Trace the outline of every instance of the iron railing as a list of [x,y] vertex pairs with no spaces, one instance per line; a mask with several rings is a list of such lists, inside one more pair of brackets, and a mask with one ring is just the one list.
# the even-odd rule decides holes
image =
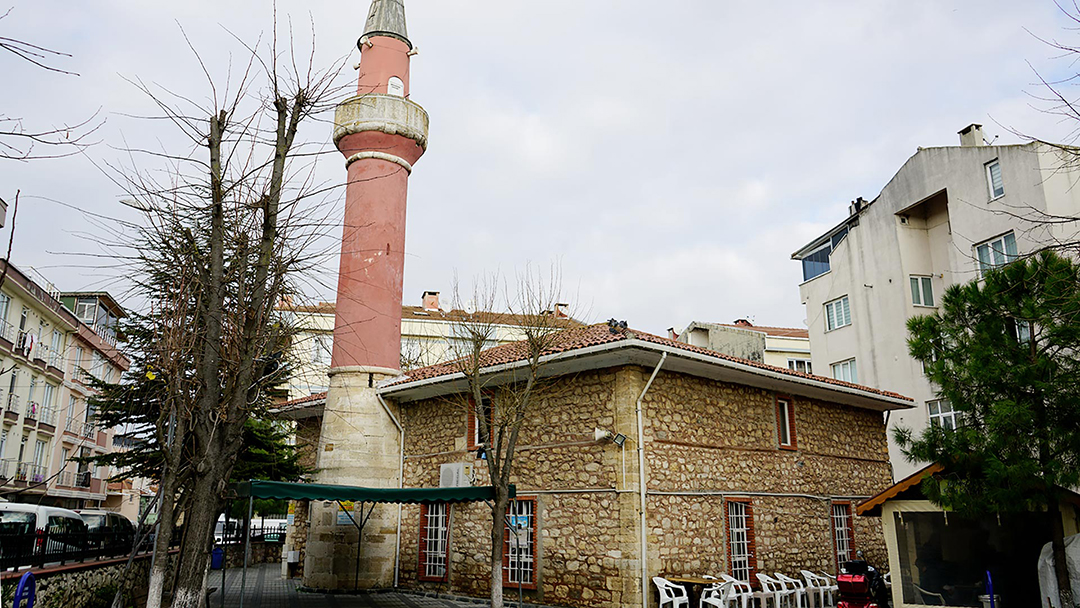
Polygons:
[[40,413],[40,404],[35,401],[28,401],[26,405],[25,412],[25,417],[31,419],[37,420]]
[[[0,572],[27,567],[42,567],[55,564],[60,565],[71,562],[82,562],[109,559],[129,555],[134,548],[135,534],[133,530],[119,531],[115,530],[95,531],[78,530],[76,526],[54,527],[54,531],[42,531],[34,532],[28,529],[30,524],[22,522],[0,523]],[[148,534],[138,549],[138,553],[149,553],[153,547],[153,536]],[[169,547],[178,546],[181,535],[176,533]]]
[[26,462],[21,462],[17,464],[14,479],[16,481],[30,483],[41,483],[45,481],[46,473],[46,469],[43,465]]
[[73,434],[79,434],[83,423],[79,421],[74,418],[67,418],[65,426],[65,430]]
[[0,459],[0,484],[11,478],[15,471],[15,465],[16,461],[13,459]]
[[6,410],[11,412],[18,413],[20,408],[20,396],[14,393],[10,393],[8,397],[6,404]]

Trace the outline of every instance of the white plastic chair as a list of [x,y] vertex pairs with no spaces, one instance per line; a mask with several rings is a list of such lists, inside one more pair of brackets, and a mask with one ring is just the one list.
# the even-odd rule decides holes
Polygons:
[[721,577],[724,581],[732,584],[731,590],[727,598],[729,606],[734,603],[737,608],[749,608],[754,596],[754,591],[748,582],[740,581],[731,576],[723,573]]
[[759,599],[761,608],[768,608],[768,600],[771,599],[773,608],[782,608],[788,605],[789,600],[793,593],[793,590],[789,590],[783,582],[762,573],[755,573],[761,585],[762,590],[754,593],[754,597]]
[[[811,608],[824,608],[824,606],[832,604],[832,595],[827,579],[808,570],[801,570],[800,573],[804,578],[806,582],[806,588]],[[825,597],[827,592],[829,595],[829,604],[826,604]]]
[[[708,605],[718,608],[728,608],[728,602],[733,586],[733,582],[718,582],[703,588],[700,600],[700,608],[704,608]],[[711,579],[714,577],[705,577]]]
[[685,588],[661,577],[654,577],[652,579],[658,590],[660,598],[660,606],[662,607],[666,604],[671,604],[673,608],[677,608],[681,606],[689,608],[689,598]]
[[838,587],[836,577],[825,572],[821,572],[822,575],[827,585],[827,590],[829,594],[830,604],[833,604],[833,600],[834,594],[838,593]]
[[809,600],[807,590],[804,582],[795,578],[789,577],[777,572],[774,577],[783,583],[792,593],[791,597],[794,601],[796,608],[809,608]]

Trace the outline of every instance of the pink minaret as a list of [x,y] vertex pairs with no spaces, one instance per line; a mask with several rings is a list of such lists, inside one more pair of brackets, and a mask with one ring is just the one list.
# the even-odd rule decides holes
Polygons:
[[[373,0],[364,31],[358,43],[361,53],[358,94],[342,102],[336,110],[334,140],[345,159],[348,175],[331,371],[318,439],[317,464],[320,483],[370,487],[399,487],[401,480],[401,435],[393,405],[382,402],[377,393],[378,382],[400,374],[401,312],[404,260],[407,182],[413,165],[425,151],[429,118],[422,108],[408,99],[412,45],[406,34],[403,0]],[[311,526],[305,550],[304,585],[315,588],[378,588],[393,585],[398,557],[398,511],[386,505],[376,506],[364,528],[364,542],[359,545],[357,532],[338,510],[338,504],[312,501],[308,518]]]
[[403,0],[373,0],[364,32],[358,43],[360,54],[358,95],[341,104],[336,112],[334,140],[346,159],[348,175],[332,361],[332,369],[378,368],[377,372],[400,369],[400,343],[407,186],[412,166],[426,150],[428,119],[425,110],[409,100],[412,45],[407,37]]

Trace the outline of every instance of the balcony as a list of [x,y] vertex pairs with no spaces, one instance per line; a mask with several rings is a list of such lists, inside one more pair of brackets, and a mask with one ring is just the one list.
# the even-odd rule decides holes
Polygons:
[[15,460],[11,459],[2,459],[0,462],[0,484],[10,479],[14,473],[15,469]]
[[21,400],[17,394],[12,393],[8,397],[5,408],[5,411],[14,413],[17,415],[19,413]]
[[51,406],[44,406],[39,408],[39,417],[37,418],[39,422],[50,426],[55,427],[56,425],[57,411],[55,407]]
[[5,321],[0,321],[0,337],[8,342],[14,344],[18,333],[14,325]]
[[46,475],[46,470],[44,466],[32,463],[23,462],[17,464],[15,476],[15,482],[36,483],[44,482]]
[[74,487],[75,474],[71,471],[63,470],[58,476],[57,481],[57,485],[67,487]]
[[24,412],[27,419],[31,419],[38,420],[41,413],[41,408],[40,404],[34,401],[28,401]]
[[65,431],[73,435],[78,435],[82,429],[83,423],[78,421],[73,418],[67,418],[65,425]]
[[86,471],[81,471],[75,474],[74,483],[74,487],[85,488],[91,488],[91,474],[88,470]]
[[85,423],[84,422],[81,435],[85,438],[90,439],[95,439],[96,435],[95,423]]

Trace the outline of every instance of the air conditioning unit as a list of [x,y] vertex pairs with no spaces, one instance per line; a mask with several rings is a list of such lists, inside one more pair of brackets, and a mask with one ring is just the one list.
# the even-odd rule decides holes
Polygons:
[[468,487],[472,485],[473,475],[473,463],[447,463],[440,466],[440,487]]

